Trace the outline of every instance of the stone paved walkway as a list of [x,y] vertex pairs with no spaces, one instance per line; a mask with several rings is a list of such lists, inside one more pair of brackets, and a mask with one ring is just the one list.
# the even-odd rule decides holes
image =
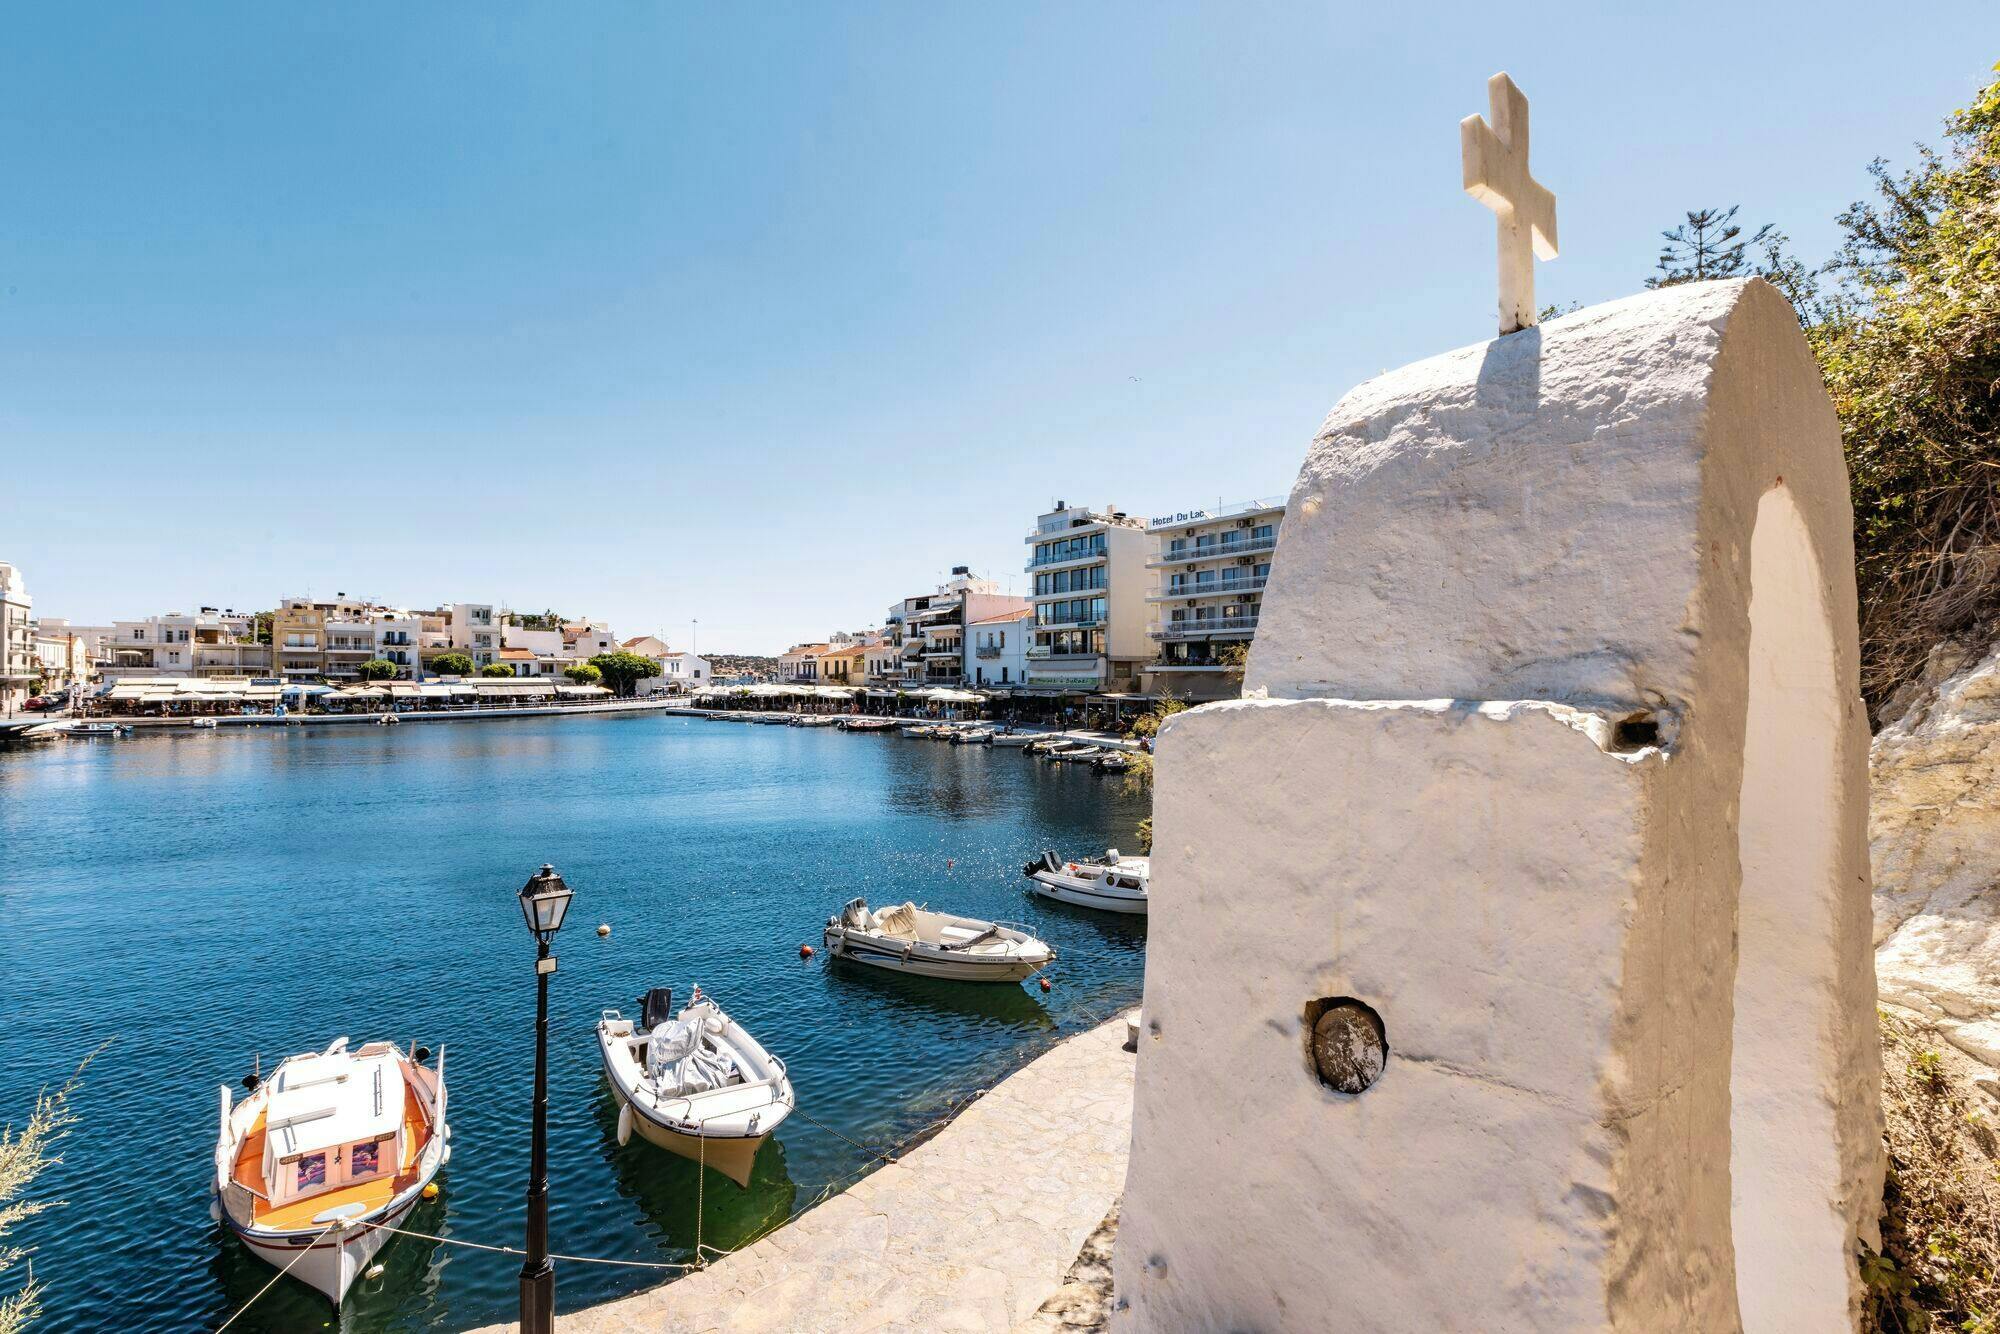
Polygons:
[[694,1275],[640,1294],[557,1318],[567,1334],[699,1334],[706,1331],[1006,1331],[1028,1322],[1053,1294],[1123,1189],[1130,1125],[1133,1070],[1122,1016],[1063,1043],[980,1097],[932,1140],[747,1248]]

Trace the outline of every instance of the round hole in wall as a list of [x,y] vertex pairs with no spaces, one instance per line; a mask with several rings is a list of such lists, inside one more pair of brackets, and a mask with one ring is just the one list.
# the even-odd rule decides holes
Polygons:
[[1350,997],[1316,999],[1307,1003],[1304,1013],[1308,1068],[1323,1085],[1345,1095],[1359,1095],[1375,1083],[1385,1067],[1389,1050],[1382,1018],[1370,1005]]

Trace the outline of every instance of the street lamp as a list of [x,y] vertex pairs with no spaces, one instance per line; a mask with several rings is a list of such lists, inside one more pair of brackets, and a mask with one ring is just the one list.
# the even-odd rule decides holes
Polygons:
[[553,1267],[548,1252],[546,1143],[548,978],[558,967],[550,948],[554,935],[560,929],[573,893],[550,863],[545,865],[526,882],[518,896],[525,923],[538,942],[535,1088],[532,1115],[531,1175],[527,1193],[526,1257],[520,1273],[520,1328],[523,1334],[553,1334]]

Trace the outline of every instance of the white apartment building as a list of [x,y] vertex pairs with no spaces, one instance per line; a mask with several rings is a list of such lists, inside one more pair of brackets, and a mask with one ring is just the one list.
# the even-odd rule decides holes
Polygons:
[[1034,621],[1026,668],[1030,690],[1049,694],[1130,693],[1139,689],[1142,671],[1154,656],[1146,625],[1146,563],[1152,547],[1144,524],[1113,508],[1100,511],[1060,503],[1039,518],[1028,538]]
[[1158,577],[1146,599],[1153,612],[1147,633],[1158,646],[1158,655],[1147,670],[1150,690],[1196,700],[1236,697],[1241,692],[1242,662],[1257,628],[1263,594],[1285,511],[1285,497],[1275,497],[1204,509],[1193,509],[1156,517],[1147,526],[1156,547],[1146,566]]
[[640,688],[642,692],[661,687],[673,693],[686,693],[706,687],[712,683],[712,668],[707,660],[691,652],[669,651],[656,657],[662,670],[659,677],[647,682],[642,682]]
[[562,656],[579,661],[586,661],[598,655],[619,651],[618,643],[608,623],[603,622],[565,623],[560,632],[563,641]]
[[0,712],[15,712],[27,699],[40,670],[32,613],[32,600],[19,569],[0,561]]
[[261,676],[271,672],[272,646],[258,641],[255,615],[203,606],[195,614],[173,611],[136,620],[114,621],[100,643],[97,659],[102,674],[107,681],[139,676]]
[[973,576],[967,566],[952,567],[950,578],[930,594],[907,598],[890,609],[886,638],[895,641],[900,677],[886,683],[893,685],[958,687],[966,681],[967,627],[971,622],[1028,608],[1027,599],[1003,593],[994,581]]
[[503,627],[492,604],[453,603],[449,605],[447,646],[472,658],[475,666],[482,667],[496,661],[503,646],[502,637]]
[[361,663],[382,659],[396,665],[398,678],[414,679],[419,669],[419,656],[423,633],[423,618],[417,613],[397,609],[381,608],[330,615],[325,623],[325,675],[329,680],[357,678]]
[[977,688],[1018,688],[1025,683],[1027,672],[1027,651],[1035,612],[1030,606],[971,621],[966,630],[963,673],[965,684]]

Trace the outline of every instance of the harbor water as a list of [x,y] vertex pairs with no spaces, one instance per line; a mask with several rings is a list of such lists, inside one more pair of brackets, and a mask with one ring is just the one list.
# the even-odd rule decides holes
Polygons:
[[[0,749],[0,952],[8,1000],[0,1037],[0,1121],[21,1122],[36,1095],[102,1046],[73,1101],[80,1122],[32,1194],[67,1201],[17,1229],[44,1287],[46,1329],[214,1329],[274,1274],[211,1223],[207,1209],[219,1086],[341,1035],[444,1048],[454,1149],[439,1201],[420,1206],[406,1225],[463,1242],[521,1244],[533,1061],[534,953],[514,896],[541,862],[554,862],[576,893],[551,991],[551,1238],[558,1253],[668,1264],[743,1244],[870,1169],[869,1149],[905,1142],[1056,1042],[1138,999],[1144,922],[1056,905],[1027,893],[1021,865],[1047,848],[1071,856],[1132,843],[1145,806],[1115,779],[1001,750],[884,736],[639,714],[634,717],[158,734]],[[762,1152],[748,1190],[639,1141],[620,1149],[591,1034],[602,1007],[632,1013],[647,986],[699,984],[790,1065],[801,1109]],[[454,1330],[513,1317],[519,1257],[399,1237],[338,1313],[309,1288],[282,1280],[231,1328],[243,1330]],[[1023,924],[1059,949],[1051,991],[902,978],[799,953],[843,902],[859,895],[878,905],[905,900]],[[558,1312],[650,1287],[672,1275],[644,1268],[558,1263]]]

